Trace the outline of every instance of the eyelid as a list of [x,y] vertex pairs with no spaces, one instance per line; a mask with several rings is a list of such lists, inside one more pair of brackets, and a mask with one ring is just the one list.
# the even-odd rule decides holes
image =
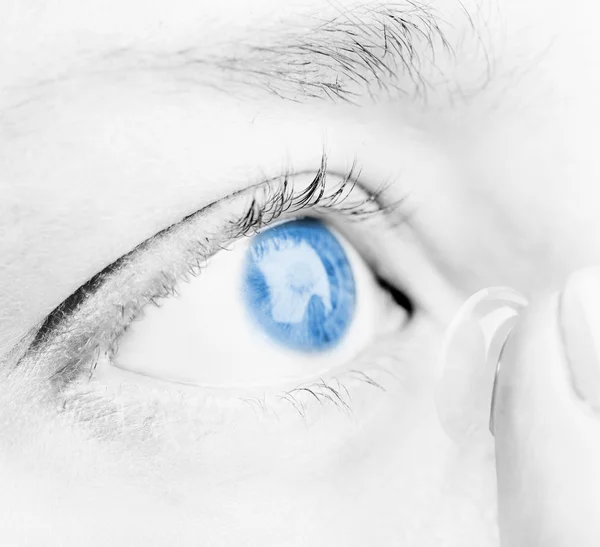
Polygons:
[[[323,155],[321,165],[316,173],[300,172],[293,174],[287,173],[232,194],[203,208],[150,238],[93,277],[52,312],[44,321],[25,356],[51,352],[50,357],[39,360],[54,363],[54,370],[43,372],[59,383],[68,382],[79,375],[82,368],[90,362],[90,374],[101,351],[110,351],[127,325],[143,312],[145,306],[176,293],[176,284],[198,274],[212,255],[225,248],[229,242],[245,235],[250,235],[280,218],[308,210],[318,213],[336,212],[341,216],[355,220],[363,220],[373,214],[394,209],[398,204],[384,204],[381,198],[383,190],[368,192],[359,182],[355,163],[343,177],[327,171],[327,156]],[[299,182],[307,177],[309,181],[301,191],[295,190]],[[335,177],[337,184],[329,185],[329,177]]]

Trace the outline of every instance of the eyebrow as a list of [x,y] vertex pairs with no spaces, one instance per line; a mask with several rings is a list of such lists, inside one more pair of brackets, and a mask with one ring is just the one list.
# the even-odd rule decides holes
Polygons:
[[[244,34],[210,46],[219,53],[211,53],[206,45],[193,45],[170,51],[143,50],[132,46],[104,51],[95,57],[87,55],[57,77],[31,81],[13,88],[5,89],[6,105],[0,111],[26,105],[44,97],[44,89],[84,75],[90,76],[114,73],[122,77],[145,71],[162,72],[177,80],[219,90],[230,95],[261,91],[296,103],[313,99],[361,104],[365,97],[375,102],[381,98],[404,98],[413,102],[427,103],[430,91],[450,86],[462,97],[467,96],[460,82],[452,82],[444,67],[450,72],[458,63],[455,51],[445,32],[454,28],[434,7],[415,0],[392,2],[378,0],[376,4],[366,3],[351,7],[333,6],[334,14],[327,15],[296,14],[282,21],[249,27]],[[459,1],[467,33],[472,32],[475,45],[483,54],[485,64],[482,77],[474,77],[475,92],[483,89],[491,78],[492,68],[488,46],[476,28],[474,20]],[[461,35],[462,50],[467,36]]]
[[264,32],[261,37],[262,44],[245,43],[246,52],[216,60],[216,66],[231,77],[237,73],[247,82],[265,89],[281,97],[296,100],[311,98],[341,99],[350,102],[359,95],[395,91],[423,98],[431,86],[424,73],[434,67],[436,56],[453,56],[453,51],[441,28],[444,20],[430,6],[408,0],[404,5],[395,4],[357,7],[350,9],[339,9],[337,15],[329,19],[312,17],[312,26],[289,23]]
[[426,100],[428,92],[436,86],[428,78],[440,74],[442,63],[455,60],[455,54],[441,27],[449,26],[431,6],[411,0],[401,3],[382,3],[345,8],[337,7],[334,16],[305,15],[259,28],[252,27],[252,37],[241,36],[217,45],[219,54],[211,54],[205,46],[190,46],[176,51],[159,53],[122,48],[105,55],[104,61],[125,63],[119,70],[162,70],[186,81],[192,80],[231,94],[248,89],[265,91],[284,99],[300,102],[310,99],[323,99],[353,103],[365,95],[374,100],[383,94],[397,94]]

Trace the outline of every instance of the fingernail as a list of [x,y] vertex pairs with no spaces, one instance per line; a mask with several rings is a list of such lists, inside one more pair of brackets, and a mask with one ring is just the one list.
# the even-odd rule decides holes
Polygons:
[[596,410],[600,412],[600,268],[596,267],[578,271],[569,278],[560,298],[560,325],[572,386],[575,393],[579,398]]

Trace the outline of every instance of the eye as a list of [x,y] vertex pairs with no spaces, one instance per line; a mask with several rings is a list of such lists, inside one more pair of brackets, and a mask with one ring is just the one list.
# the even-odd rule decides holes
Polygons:
[[120,339],[111,362],[118,368],[167,381],[211,387],[251,387],[310,381],[348,364],[384,330],[397,326],[406,319],[406,311],[398,307],[378,284],[368,266],[348,241],[319,219],[299,218],[268,228],[249,238],[245,238],[214,256],[198,277],[180,286],[178,296],[163,301],[160,307],[150,307],[139,320],[133,322]]
[[[408,212],[403,200],[387,201],[380,192],[369,192],[358,180],[354,164],[344,176],[327,171],[325,155],[319,170],[293,173],[258,183],[208,205],[152,237],[93,277],[62,303],[45,319],[24,357],[22,371],[35,367],[48,381],[49,395],[59,409],[72,408],[75,417],[91,415],[96,405],[111,412],[130,414],[140,400],[161,399],[162,394],[181,394],[190,404],[198,398],[205,407],[214,395],[220,408],[246,408],[247,397],[289,401],[291,391],[319,400],[337,400],[344,409],[348,400],[340,394],[358,383],[381,387],[370,373],[395,378],[388,366],[390,344],[404,343],[397,335],[412,316],[413,300],[398,288],[406,284],[415,288],[409,272],[419,265],[418,255],[397,236]],[[409,267],[403,268],[396,256],[402,256]],[[95,400],[82,408],[82,401]],[[145,406],[148,416],[154,407]]]

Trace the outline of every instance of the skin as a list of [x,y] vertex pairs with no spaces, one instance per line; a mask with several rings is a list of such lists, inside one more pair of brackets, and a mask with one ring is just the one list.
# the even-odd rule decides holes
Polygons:
[[401,334],[384,349],[404,357],[393,371],[405,381],[387,384],[385,393],[352,385],[357,404],[351,419],[334,409],[315,410],[308,424],[285,413],[280,421],[236,416],[235,427],[220,422],[208,435],[171,446],[92,438],[77,423],[62,421],[34,398],[36,388],[3,382],[0,440],[0,524],[9,545],[73,545],[497,545],[493,446],[474,445],[460,452],[441,431],[433,405],[433,369],[443,329],[462,298],[484,286],[508,284],[528,295],[559,286],[570,271],[599,262],[598,165],[594,132],[600,109],[600,83],[594,73],[600,51],[591,4],[580,0],[565,6],[540,0],[465,3],[471,21],[453,0],[435,2],[450,44],[462,40],[456,59],[440,58],[442,73],[470,94],[463,100],[443,86],[427,102],[396,95],[375,103],[361,96],[362,107],[314,100],[294,103],[263,92],[238,98],[237,88],[227,92],[128,68],[85,75],[88,60],[122,47],[159,51],[181,48],[192,39],[204,50],[217,52],[224,39],[243,39],[253,24],[293,19],[305,11],[339,12],[326,2],[193,2],[185,0],[152,3],[123,0],[118,2],[4,3],[0,6],[0,50],[11,52],[0,59],[0,179],[2,198],[0,205],[0,352],[6,372],[11,366],[10,350],[53,309],[94,274],[160,230],[209,203],[281,169],[283,159],[290,159],[299,170],[317,167],[326,134],[331,168],[342,170],[356,155],[363,168],[364,185],[374,188],[387,178],[394,196],[409,192],[417,205],[413,225],[419,244],[409,245],[402,229],[385,232],[386,269],[423,307],[419,329]]

